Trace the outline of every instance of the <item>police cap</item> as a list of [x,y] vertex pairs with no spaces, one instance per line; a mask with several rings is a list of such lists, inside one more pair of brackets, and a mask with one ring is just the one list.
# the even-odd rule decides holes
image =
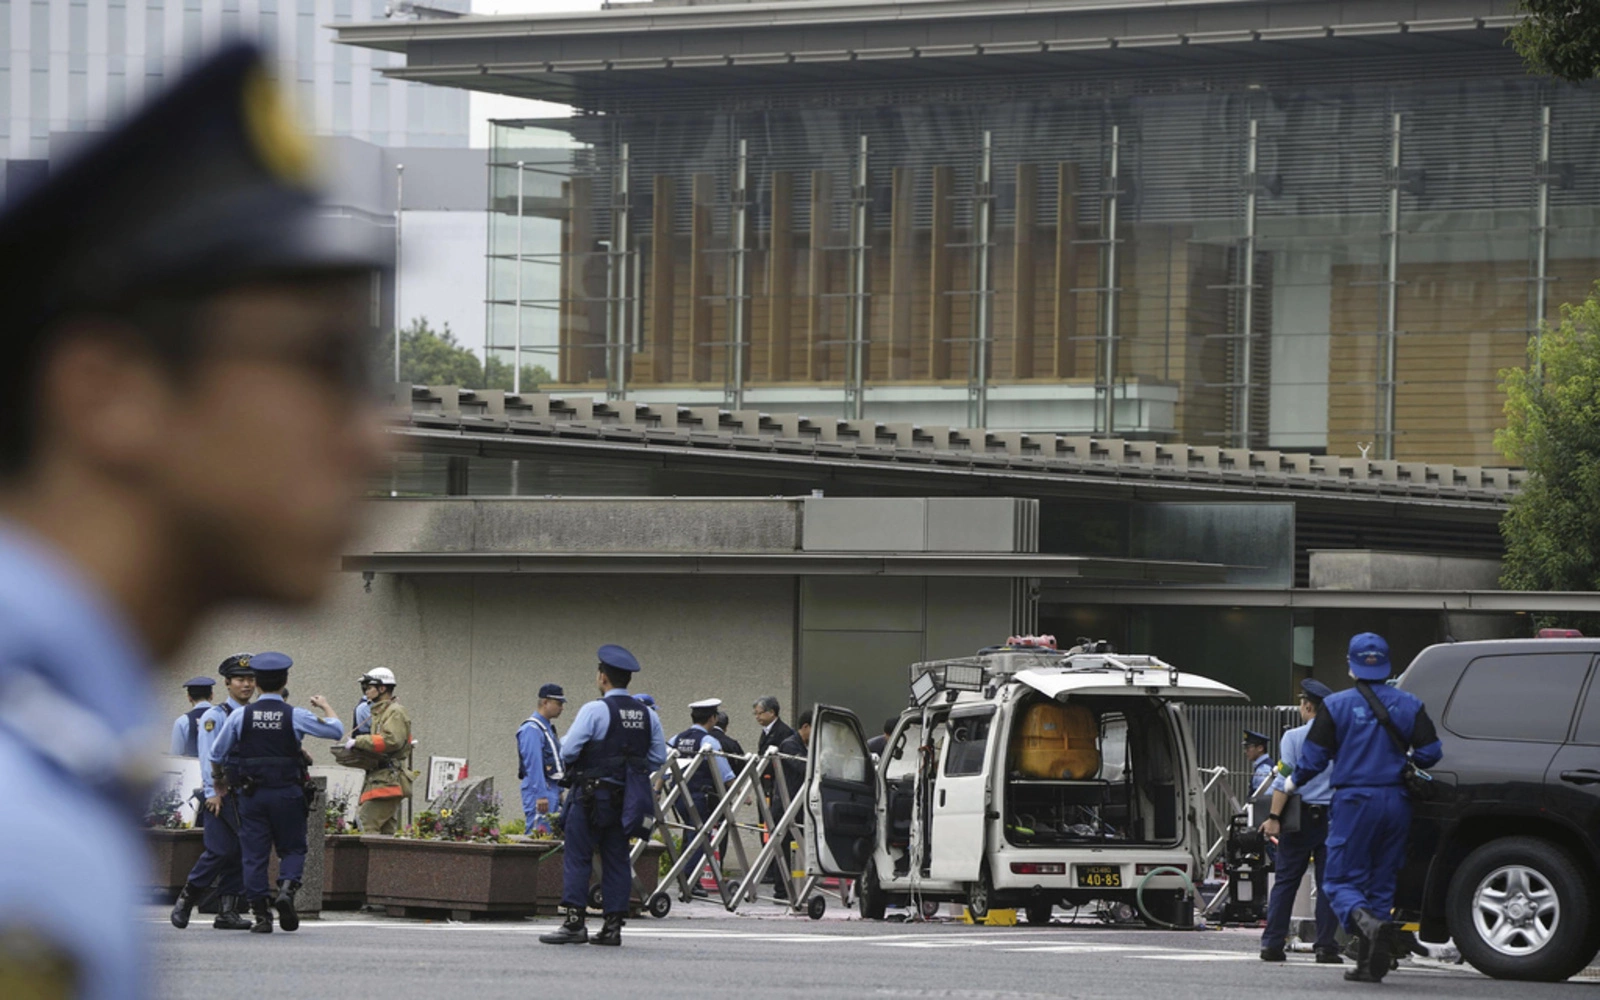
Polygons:
[[634,699],[652,709],[656,708],[656,701],[651,694],[644,693],[632,695]]
[[[0,301],[6,302],[12,352],[27,354],[55,321],[72,314],[109,310],[160,297],[197,297],[250,281],[321,273],[362,272],[388,265],[393,253],[386,242],[319,212],[310,139],[293,124],[259,49],[246,43],[224,47],[166,92],[10,203],[0,218]],[[357,359],[340,357],[340,374]],[[353,381],[365,369],[348,372]]]
[[715,709],[721,706],[722,702],[720,698],[708,698],[693,702],[687,706],[691,709]]
[[1387,679],[1391,671],[1390,652],[1386,640],[1381,636],[1370,632],[1356,635],[1351,639],[1348,649],[1348,661],[1351,673],[1358,679],[1372,681],[1381,681]]
[[552,683],[546,683],[540,687],[538,694],[539,699],[543,700],[547,699],[562,702],[566,701],[563,688],[560,685]]
[[214,687],[214,682],[211,678],[203,676],[199,676],[189,679],[180,686],[187,688],[199,688],[210,689]]
[[1245,729],[1244,734],[1243,744],[1246,745],[1258,744],[1264,746],[1269,746],[1271,742],[1270,738],[1256,731]]
[[637,672],[642,668],[632,653],[620,645],[606,644],[598,648],[597,655],[600,664],[629,673]]
[[1314,679],[1308,678],[1301,681],[1300,686],[1304,694],[1319,701],[1324,700],[1334,692],[1325,684]]
[[219,668],[219,673],[223,678],[244,677],[254,677],[254,671],[252,667],[252,654],[246,653],[240,653],[229,657],[223,661]]
[[286,672],[293,666],[293,660],[285,654],[278,652],[264,652],[255,655],[251,661],[251,667],[257,673],[270,671],[279,672]]

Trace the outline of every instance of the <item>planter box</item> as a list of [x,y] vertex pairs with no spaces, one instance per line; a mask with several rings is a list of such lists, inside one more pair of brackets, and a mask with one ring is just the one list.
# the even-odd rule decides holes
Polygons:
[[324,909],[357,909],[366,902],[368,879],[368,849],[361,837],[350,835],[334,835],[326,837],[322,904]]
[[152,861],[151,887],[155,895],[169,902],[175,898],[186,882],[188,874],[203,852],[203,831],[199,829],[172,830],[166,829],[146,829],[146,838]]
[[429,841],[379,836],[359,837],[367,852],[366,902],[401,914],[418,911],[445,912],[457,920],[486,915],[521,916],[556,912],[559,906],[561,867],[560,842],[545,841],[534,844],[490,844]]

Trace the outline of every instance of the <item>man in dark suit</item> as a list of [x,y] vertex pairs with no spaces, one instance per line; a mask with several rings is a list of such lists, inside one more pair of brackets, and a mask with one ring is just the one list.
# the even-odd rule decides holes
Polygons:
[[[795,736],[795,731],[780,718],[781,707],[777,698],[769,695],[757,699],[753,705],[754,718],[761,730],[758,752],[763,754],[771,747],[781,747],[786,741]],[[763,791],[769,808],[775,820],[783,814],[783,804],[775,795],[774,781],[770,773],[763,773],[762,778]],[[774,893],[777,898],[787,899],[787,879],[780,877],[775,867],[769,870],[770,880],[775,886]],[[799,787],[787,776],[794,774],[793,768],[785,768],[788,791],[792,799]],[[793,867],[790,847],[787,842],[783,846],[784,863],[790,872]]]

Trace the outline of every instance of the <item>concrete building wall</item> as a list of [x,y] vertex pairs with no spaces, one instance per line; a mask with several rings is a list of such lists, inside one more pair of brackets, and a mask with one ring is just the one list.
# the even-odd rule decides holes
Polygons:
[[[398,697],[413,715],[419,770],[430,755],[466,756],[473,775],[494,775],[508,818],[520,815],[514,731],[533,710],[540,683],[562,683],[571,698],[563,732],[578,704],[595,696],[594,649],[604,642],[630,647],[644,665],[635,687],[657,697],[668,737],[688,725],[687,702],[710,696],[722,697],[732,718],[731,734],[752,747],[758,735],[748,708],[757,696],[775,693],[787,707],[793,701],[795,588],[792,578],[696,578],[687,582],[664,577],[379,576],[367,594],[358,574],[341,574],[324,608],[304,615],[244,610],[219,618],[168,664],[163,684],[174,718],[184,705],[179,681],[196,673],[212,673],[224,657],[243,650],[279,649],[296,658],[290,682],[291,700],[303,705],[311,694],[326,694],[349,726],[360,674],[374,666],[389,665],[399,678]],[[327,763],[326,743],[306,741],[318,763]]]

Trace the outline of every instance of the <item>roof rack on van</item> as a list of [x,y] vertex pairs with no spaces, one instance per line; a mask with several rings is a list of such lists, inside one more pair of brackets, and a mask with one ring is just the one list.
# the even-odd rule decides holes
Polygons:
[[1066,656],[1059,665],[1060,669],[1076,672],[1122,672],[1126,686],[1135,686],[1140,683],[1138,675],[1151,670],[1167,672],[1167,683],[1175,687],[1179,682],[1179,668],[1151,655],[1142,655],[1099,653],[1085,653]]

